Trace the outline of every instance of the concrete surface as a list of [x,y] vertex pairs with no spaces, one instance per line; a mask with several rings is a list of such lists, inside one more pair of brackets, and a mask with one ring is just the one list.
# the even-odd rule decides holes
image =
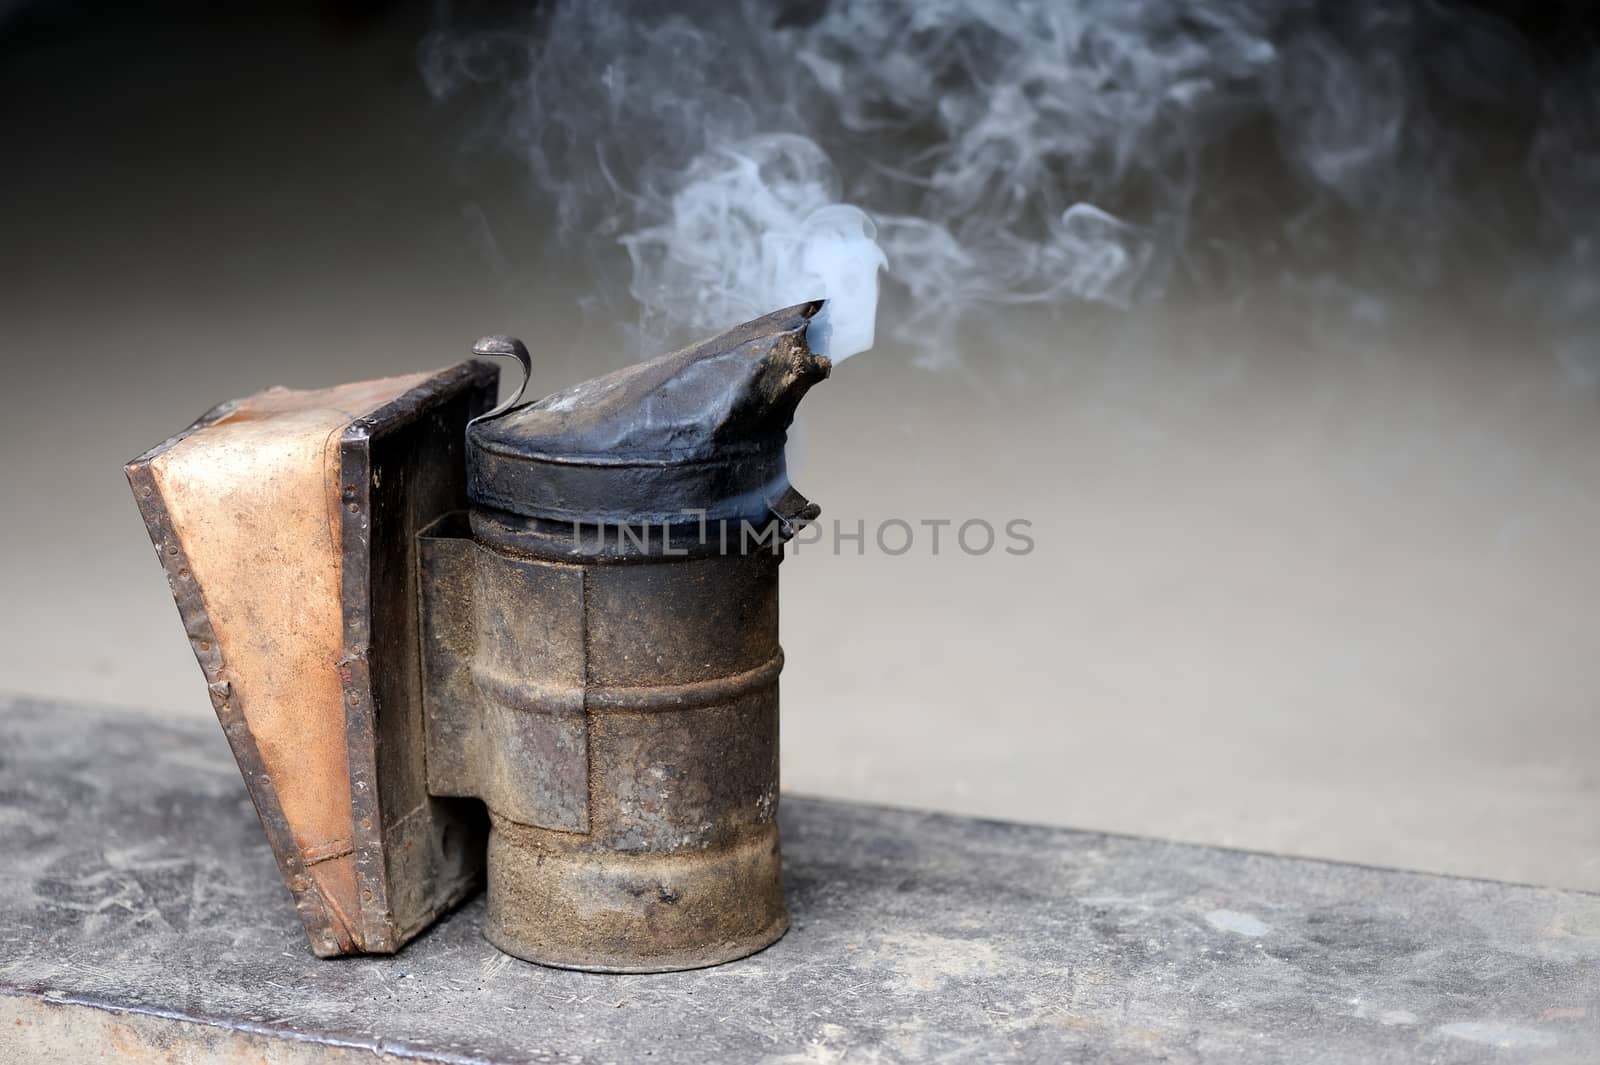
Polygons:
[[[921,538],[907,555],[803,553],[785,566],[785,784],[810,793],[1570,887],[1600,889],[1600,714],[1594,690],[1600,574],[1600,428],[1594,396],[1513,319],[1448,304],[1396,309],[1390,326],[1301,321],[1271,308],[1156,306],[1131,314],[1019,315],[963,340],[959,366],[931,374],[891,347],[852,360],[806,402],[794,447],[797,486],[850,528],[889,519],[1031,520],[1034,552],[971,557]],[[119,467],[217,402],[275,383],[315,386],[450,363],[484,332],[523,334],[539,360],[535,393],[627,362],[628,299],[598,286],[576,299],[586,262],[552,275],[530,252],[543,232],[514,163],[461,154],[464,120],[427,100],[414,65],[427,14],[409,7],[346,25],[288,4],[246,16],[200,5],[164,17],[113,5],[65,6],[40,29],[0,35],[0,139],[7,157],[0,200],[0,500],[9,528],[0,563],[0,689],[162,709],[176,721],[210,716],[203,687]]]
[[1101,1062],[1591,1063],[1600,1053],[1600,896],[1426,875],[786,796],[781,817],[792,931],[764,953],[710,970],[630,978],[545,969],[500,954],[481,938],[481,898],[392,958],[313,959],[222,740],[204,723],[34,701],[0,703],[0,1058],[19,1061],[99,1061],[113,1048],[126,1060],[319,1062],[387,1057],[434,1062]]

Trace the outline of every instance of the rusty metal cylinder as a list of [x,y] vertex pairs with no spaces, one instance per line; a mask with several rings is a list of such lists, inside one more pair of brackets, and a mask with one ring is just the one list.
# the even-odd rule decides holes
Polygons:
[[[778,574],[784,539],[818,510],[788,485],[783,453],[786,431],[802,394],[830,370],[805,344],[805,327],[821,304],[807,304],[755,320],[707,342],[483,420],[467,432],[470,520],[436,528],[421,539],[423,643],[429,786],[434,795],[476,795],[489,809],[487,938],[508,953],[545,964],[602,971],[647,972],[711,965],[747,955],[777,940],[787,928],[778,838]],[[484,351],[522,349],[508,338],[486,338]]]
[[[552,556],[550,537],[518,532],[502,517],[480,511],[473,514],[473,535],[480,549],[481,596],[490,614],[543,618],[539,626],[504,625],[505,639],[481,641],[471,669],[479,692],[495,692],[496,711],[512,718],[498,735],[553,733],[526,720],[541,714],[564,715],[570,723],[570,801],[584,809],[563,828],[542,827],[527,815],[527,786],[548,790],[549,780],[504,781],[502,790],[522,789],[518,799],[498,805],[491,791],[487,937],[507,953],[548,964],[617,971],[648,971],[709,965],[749,954],[780,937],[787,925],[781,882],[778,830],[778,562],[773,553],[666,555],[661,543],[609,553],[596,548],[607,532],[565,537],[567,550]],[[546,756],[520,763],[542,773],[556,760]]]

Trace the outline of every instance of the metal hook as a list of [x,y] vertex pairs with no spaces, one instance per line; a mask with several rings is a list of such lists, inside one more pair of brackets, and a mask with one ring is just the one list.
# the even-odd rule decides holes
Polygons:
[[770,501],[768,505],[768,513],[778,521],[782,538],[786,540],[792,538],[795,534],[795,527],[791,520],[780,513]]
[[523,342],[513,337],[496,335],[481,338],[474,344],[472,350],[475,355],[499,357],[516,359],[523,371],[523,378],[511,396],[490,410],[469,420],[467,424],[468,429],[478,422],[494,418],[512,409],[521,399],[531,376],[531,357]]

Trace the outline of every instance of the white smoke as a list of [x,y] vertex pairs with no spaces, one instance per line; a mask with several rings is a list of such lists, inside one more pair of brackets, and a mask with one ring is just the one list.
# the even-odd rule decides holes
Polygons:
[[672,200],[666,221],[622,237],[634,265],[631,291],[647,314],[678,320],[697,331],[708,332],[780,307],[822,297],[829,302],[808,328],[809,345],[818,353],[839,361],[873,346],[878,298],[878,273],[885,263],[873,223],[862,210],[839,202],[838,180],[822,149],[804,137],[782,134],[756,137],[712,151],[693,162]]
[[[1174,289],[1244,291],[1263,281],[1293,293],[1350,293],[1349,306],[1370,317],[1396,286],[1435,286],[1481,272],[1489,292],[1511,292],[1531,259],[1561,276],[1519,296],[1543,309],[1588,303],[1588,286],[1564,284],[1570,264],[1591,263],[1600,225],[1587,203],[1600,153],[1592,134],[1600,107],[1600,66],[1566,63],[1562,77],[1546,77],[1533,46],[1507,21],[1466,4],[1368,0],[1333,6],[1302,0],[823,0],[783,6],[761,0],[553,0],[516,30],[443,29],[423,44],[424,76],[440,96],[479,85],[495,138],[524,157],[569,246],[625,246],[647,334],[714,328],[799,298],[868,296],[877,277],[872,230],[886,261],[887,327],[937,346],[960,321],[1020,303],[1125,307]],[[802,241],[809,227],[835,235],[844,273],[832,278]]]

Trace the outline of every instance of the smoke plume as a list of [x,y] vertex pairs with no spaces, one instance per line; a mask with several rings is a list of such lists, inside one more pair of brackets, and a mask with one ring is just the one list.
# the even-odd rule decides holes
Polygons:
[[475,87],[495,144],[522,157],[567,246],[622,246],[647,334],[710,329],[823,291],[841,304],[837,335],[870,343],[879,262],[894,311],[884,322],[905,338],[939,337],[956,324],[1017,303],[1125,306],[1173,293],[1340,292],[1369,311],[1395,289],[1484,293],[1560,319],[1578,335],[1600,310],[1593,274],[1600,221],[1592,206],[1600,189],[1600,71],[1584,46],[1594,39],[1581,17],[1548,10],[1537,25],[1513,23],[1487,7],[1439,2],[1320,4],[1304,0],[841,0],[786,6],[756,0],[672,3],[556,0],[510,28],[443,27],[422,44],[426,82],[441,97]]
[[872,346],[878,298],[878,272],[885,263],[870,219],[861,209],[838,202],[838,181],[824,152],[812,141],[789,133],[749,138],[708,152],[692,162],[660,223],[623,236],[634,267],[631,291],[647,312],[679,319],[703,333],[786,306],[822,296],[829,301],[807,331],[814,351],[838,361]]

